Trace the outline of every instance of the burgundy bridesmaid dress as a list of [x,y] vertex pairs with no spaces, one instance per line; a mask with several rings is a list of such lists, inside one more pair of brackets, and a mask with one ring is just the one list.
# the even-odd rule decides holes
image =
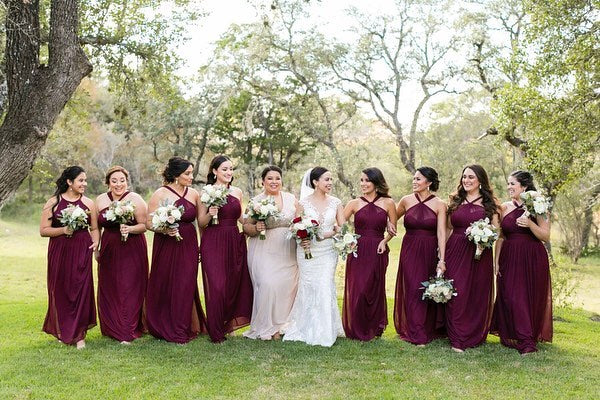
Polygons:
[[179,232],[183,240],[177,241],[175,237],[159,233],[154,234],[151,270],[148,285],[146,300],[146,320],[148,331],[154,336],[170,342],[181,343],[186,343],[193,339],[200,333],[206,332],[204,314],[201,306],[197,282],[198,266],[198,242],[196,229],[193,223],[197,216],[196,205],[185,198],[188,190],[186,189],[183,196],[179,196],[171,187],[164,186],[179,197],[174,205],[182,205],[185,210],[179,222]]
[[[88,229],[75,230],[71,237],[64,235],[50,238],[48,250],[48,273],[47,277],[48,299],[48,308],[43,327],[43,331],[52,335],[64,343],[73,345],[85,338],[87,330],[96,325],[96,311],[95,307],[92,268],[92,240]],[[52,216],[51,226],[55,228],[63,226],[59,221],[61,211],[71,204],[76,205],[85,210],[90,210],[80,199],[73,203],[61,198]],[[88,215],[88,224],[91,219]]]
[[247,264],[247,256],[245,236],[238,230],[237,221],[241,214],[241,204],[235,196],[228,195],[227,203],[219,209],[218,216],[219,223],[215,225],[210,224],[204,230],[202,234],[200,249],[207,317],[207,325],[209,336],[213,342],[221,342],[225,340],[225,335],[239,328],[249,325],[252,313],[253,289]]
[[383,240],[387,225],[387,211],[374,204],[380,196],[378,196],[371,202],[361,197],[367,204],[357,211],[354,218],[355,232],[361,236],[358,240],[357,258],[349,254],[346,263],[346,269],[345,288],[342,315],[342,320],[345,333],[348,338],[366,341],[381,336],[387,325],[387,308],[385,286],[385,275],[389,258],[389,248],[382,254],[377,253],[378,244]]
[[502,245],[499,257],[498,295],[494,315],[494,332],[500,335],[501,344],[516,349],[521,353],[537,352],[536,342],[541,341],[551,342],[553,333],[551,287],[548,254],[543,244],[528,228],[517,226],[516,221],[524,212],[523,207],[515,204],[516,208],[505,216],[502,221],[501,226],[505,239]]
[[[146,240],[144,234],[129,234],[126,242],[122,241],[118,223],[107,221],[104,215],[108,207],[99,212],[98,221],[103,230],[98,265],[98,311],[101,331],[103,335],[111,337],[119,341],[131,341],[141,336],[144,330],[143,321],[143,306],[148,278],[148,261]],[[125,192],[120,200],[124,201],[129,192]],[[112,202],[113,196],[109,191],[108,196]],[[130,225],[134,225],[136,221],[131,221]]]
[[455,288],[458,294],[446,304],[446,328],[452,347],[460,349],[475,347],[485,342],[490,326],[494,300],[493,285],[494,278],[492,249],[485,249],[479,260],[475,260],[475,244],[467,239],[465,231],[471,223],[486,217],[484,208],[480,205],[472,204],[479,199],[461,205],[451,214],[452,233],[446,244],[446,263],[447,269],[445,275],[448,279],[454,279]]
[[430,277],[435,276],[438,258],[437,215],[426,203],[436,196],[432,195],[422,201],[415,193],[418,203],[407,210],[404,216],[404,226],[406,231],[402,243],[396,286],[394,317],[395,328],[400,338],[408,342],[418,345],[426,344],[436,338],[444,336],[444,306],[431,301],[422,300],[423,291],[421,283]]

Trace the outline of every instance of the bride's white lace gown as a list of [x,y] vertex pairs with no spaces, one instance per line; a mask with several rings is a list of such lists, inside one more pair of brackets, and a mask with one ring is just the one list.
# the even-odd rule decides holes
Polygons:
[[[297,247],[297,259],[299,270],[298,289],[290,317],[291,321],[289,327],[285,330],[284,341],[301,341],[311,345],[318,345],[329,347],[335,343],[336,338],[344,335],[337,299],[335,284],[335,272],[338,256],[333,247],[332,238],[310,243],[313,259],[305,259],[303,248]],[[341,201],[334,197],[330,197],[327,208],[320,214],[307,198],[300,201],[306,215],[318,221],[323,232],[331,232],[336,221],[336,210]]]

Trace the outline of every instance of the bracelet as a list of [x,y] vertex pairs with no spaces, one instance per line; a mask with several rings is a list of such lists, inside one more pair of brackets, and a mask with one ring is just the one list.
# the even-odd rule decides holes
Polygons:
[[438,260],[438,263],[441,263],[446,264],[444,260]]

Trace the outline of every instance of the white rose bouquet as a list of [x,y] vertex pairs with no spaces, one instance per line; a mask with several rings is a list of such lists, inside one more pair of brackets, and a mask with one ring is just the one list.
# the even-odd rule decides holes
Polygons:
[[438,276],[429,278],[427,281],[421,282],[422,288],[420,289],[424,289],[424,292],[422,296],[422,300],[428,299],[433,301],[437,303],[446,303],[458,294],[453,285],[453,279],[445,279],[440,275]]
[[[208,184],[202,188],[200,196],[200,201],[208,208],[215,206],[216,207],[220,207],[227,204],[227,196],[230,191],[228,187]],[[218,224],[218,217],[216,214],[212,219],[213,224]]]
[[[77,205],[69,204],[65,209],[61,210],[61,214],[59,220],[62,225],[67,227],[73,231],[80,229],[85,229],[89,226],[87,218],[88,218],[89,211],[84,210]],[[71,238],[72,234],[66,236]]]
[[353,233],[348,223],[342,224],[341,230],[337,234],[333,236],[334,244],[333,243],[334,248],[344,261],[347,256],[351,254],[355,257],[357,257],[358,242],[357,241],[360,235]]
[[521,192],[520,197],[522,200],[526,210],[524,214],[522,214],[526,217],[533,216],[542,216],[546,219],[551,207],[551,203],[550,199],[546,197],[542,194],[536,191],[526,191],[522,193]]
[[466,229],[465,234],[469,240],[476,244],[475,260],[479,260],[485,248],[491,248],[493,244],[498,238],[497,228],[490,224],[489,218],[485,218],[474,222]]
[[[251,218],[257,221],[265,221],[271,217],[277,218],[280,214],[274,199],[271,195],[265,198],[260,200],[251,200],[248,204],[248,210],[247,215]],[[260,231],[259,236],[259,240],[265,240],[266,236],[265,231]]]
[[[299,245],[304,239],[313,240],[318,235],[319,229],[319,224],[317,220],[311,219],[307,217],[297,217],[292,220],[290,227],[289,226],[288,238],[294,238]],[[304,249],[305,255],[305,259],[309,259],[313,258],[310,249]]]
[[[178,220],[179,222],[185,210],[183,206],[176,206],[173,201],[169,199],[165,199],[160,205],[152,214],[152,226],[153,230],[175,229],[179,227]],[[178,242],[183,239],[178,231],[175,237]]]
[[[121,225],[126,224],[134,220],[135,204],[131,201],[127,200],[125,201],[113,201],[108,208],[104,215],[107,221],[115,222]],[[121,234],[121,240],[126,241],[128,237],[128,233],[124,233],[126,234]]]

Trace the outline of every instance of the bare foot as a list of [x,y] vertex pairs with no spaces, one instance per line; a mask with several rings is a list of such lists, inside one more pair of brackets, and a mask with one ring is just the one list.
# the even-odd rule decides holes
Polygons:
[[276,332],[276,333],[272,335],[272,339],[275,340],[281,340],[281,334],[278,332]]
[[452,350],[455,352],[460,353],[464,353],[464,350],[462,349],[457,348],[453,347],[452,346]]
[[129,341],[121,341],[120,344],[125,345],[131,345],[131,342]]
[[417,344],[416,347],[423,348],[427,346],[424,344]]
[[84,349],[86,346],[85,340],[81,339],[83,340],[78,341],[76,344],[76,348],[79,350]]

